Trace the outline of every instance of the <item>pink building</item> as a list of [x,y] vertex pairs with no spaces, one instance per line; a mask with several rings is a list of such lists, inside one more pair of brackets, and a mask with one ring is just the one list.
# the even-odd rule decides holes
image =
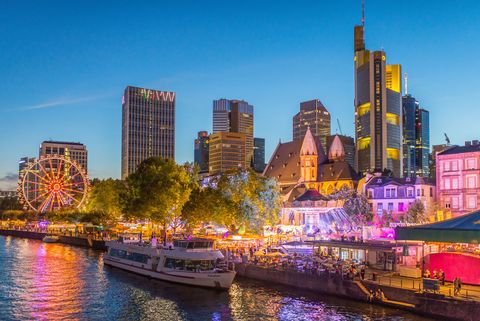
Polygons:
[[471,142],[466,142],[464,146],[454,146],[436,154],[436,168],[437,200],[440,208],[443,212],[443,219],[460,216],[471,212],[480,208],[480,180],[480,145],[478,139]]

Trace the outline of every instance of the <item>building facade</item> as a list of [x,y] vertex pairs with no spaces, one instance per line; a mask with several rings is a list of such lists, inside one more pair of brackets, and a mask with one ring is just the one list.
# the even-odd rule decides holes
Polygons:
[[402,160],[402,125],[401,90],[401,65],[387,65],[385,51],[370,51],[365,49],[364,34],[364,25],[355,26],[354,35],[355,102],[355,123],[356,153],[355,158],[357,171],[363,174],[369,171],[388,169],[392,171],[396,177],[401,177],[403,173]]
[[403,176],[408,177],[414,177],[418,176],[425,177],[430,177],[430,168],[429,163],[430,159],[430,144],[429,121],[429,113],[426,109],[420,108],[419,102],[411,95],[404,95],[402,99],[403,125]]
[[367,198],[373,213],[379,218],[388,213],[396,220],[401,220],[406,213],[413,202],[417,200],[421,201],[427,214],[431,216],[434,206],[436,193],[433,181],[421,177],[413,178],[409,177],[403,178],[396,178],[383,176],[377,174],[367,176],[366,182],[363,186],[363,193]]
[[122,102],[122,179],[124,179],[130,174],[134,172],[139,164],[144,160],[150,157],[160,157],[168,159],[174,159],[175,149],[175,102],[176,96],[174,92],[169,92],[128,86],[125,90]]
[[309,127],[314,136],[319,137],[322,146],[327,146],[327,136],[329,136],[331,132],[331,115],[319,99],[309,100],[311,101],[300,102],[300,110],[293,118],[293,140],[302,140],[304,137]]
[[199,166],[199,173],[203,174],[204,173],[208,173],[209,169],[209,136],[207,131],[199,131],[197,137],[194,142],[194,163]]
[[223,132],[219,132],[210,135],[209,142],[209,174],[214,175],[222,173],[232,169],[238,168],[245,169],[249,167],[249,163],[246,159],[246,155],[245,151],[246,147],[246,135],[243,133]]
[[253,168],[256,172],[261,173],[264,171],[265,167],[265,139],[263,138],[254,138],[254,147],[253,164]]
[[84,144],[72,142],[50,141],[45,141],[41,143],[39,150],[39,157],[46,155],[61,155],[73,160],[77,163],[88,173],[88,152],[86,147]]
[[336,138],[327,154],[324,150],[320,141],[320,138],[313,135],[310,129],[307,129],[304,139],[278,144],[267,165],[262,175],[276,179],[285,200],[292,200],[308,189],[314,189],[324,195],[328,195],[345,188],[354,189],[358,180],[358,176],[351,166],[346,162],[344,151],[340,138]]
[[250,164],[253,164],[254,139],[254,107],[247,102],[242,100],[236,100],[220,99],[213,101],[213,133],[225,132],[240,133],[244,133],[246,137],[246,147],[245,151],[246,155],[245,157]]
[[443,211],[443,219],[447,218],[460,216],[471,212],[480,209],[480,144],[478,139],[470,142],[466,142],[464,146],[453,146],[443,151],[436,154],[436,168],[437,198],[440,209]]

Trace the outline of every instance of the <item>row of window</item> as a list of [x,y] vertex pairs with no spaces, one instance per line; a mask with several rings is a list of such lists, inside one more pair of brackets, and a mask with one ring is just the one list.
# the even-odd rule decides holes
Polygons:
[[[390,212],[395,210],[395,207],[394,203],[390,202],[385,205],[384,203],[377,203],[377,213],[382,213],[384,209]],[[406,203],[402,202],[400,202],[397,204],[397,208],[396,210],[399,212],[405,212],[408,208],[407,204]],[[408,204],[412,204],[410,203],[412,202],[408,203]]]
[[110,248],[109,253],[110,256],[128,260],[135,262],[146,264],[149,258],[149,256],[144,254],[137,253],[133,253],[123,250],[116,249]]
[[[463,162],[460,160],[451,160],[449,161],[443,161],[443,167],[444,171],[458,171],[459,169],[459,162]],[[475,158],[467,158],[469,159],[465,159],[465,163],[464,169],[468,170],[471,169],[477,169],[477,159]]]
[[164,266],[167,268],[178,270],[193,271],[210,271],[214,269],[215,265],[215,261],[211,260],[187,260],[172,258],[166,258]]
[[[384,192],[385,198],[396,198],[398,197],[397,188],[391,187],[393,188],[385,188],[385,194]],[[424,196],[426,195],[424,187],[420,189],[416,189],[416,196]],[[413,197],[414,195],[414,188],[407,188],[406,191],[406,196],[409,197]],[[374,198],[374,191],[373,189],[369,189],[368,191],[367,189],[367,197],[370,198]],[[433,187],[429,187],[429,196],[433,198]]]
[[[459,184],[459,178],[455,177],[453,178],[444,178],[443,181],[443,189],[447,190],[450,189],[457,189],[462,188]],[[467,188],[476,188],[477,186],[477,175],[467,175],[465,178],[465,182],[464,187]]]
[[[467,196],[466,197],[466,205],[465,203],[467,209],[476,209],[477,207],[477,196],[475,195],[469,195]],[[445,208],[449,208],[458,209],[460,208],[460,204],[459,199],[458,197],[452,197],[451,199],[447,199],[445,203]]]

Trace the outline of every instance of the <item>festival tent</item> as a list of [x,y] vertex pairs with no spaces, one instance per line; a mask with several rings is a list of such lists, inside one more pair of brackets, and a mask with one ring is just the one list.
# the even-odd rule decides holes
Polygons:
[[423,225],[407,227],[397,227],[395,230],[395,240],[411,240],[431,242],[456,243],[461,243],[480,244],[480,211],[476,211],[469,214],[439,222]]

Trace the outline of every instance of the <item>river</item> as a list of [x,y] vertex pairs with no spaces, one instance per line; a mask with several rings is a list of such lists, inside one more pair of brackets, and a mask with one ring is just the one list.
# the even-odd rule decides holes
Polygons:
[[431,320],[416,316],[406,312],[342,299],[320,296],[312,293],[240,279],[236,280],[229,291],[221,291],[184,286],[152,280],[103,265],[103,252],[59,244],[47,244],[39,241],[10,237],[0,236],[0,320],[169,320],[330,320],[391,320],[400,321],[405,320],[424,321]]

